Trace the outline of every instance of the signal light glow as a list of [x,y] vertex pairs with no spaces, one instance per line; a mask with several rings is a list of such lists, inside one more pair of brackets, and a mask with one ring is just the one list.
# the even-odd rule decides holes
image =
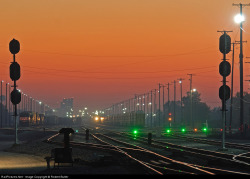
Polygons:
[[207,130],[207,128],[203,128],[203,131],[206,132]]
[[194,132],[197,132],[198,131],[196,127],[194,130]]
[[133,132],[134,134],[138,134],[136,133],[139,131],[135,130]]
[[166,132],[169,133],[172,131],[169,129],[167,129]]
[[184,132],[186,131],[185,128],[182,128],[181,131]]

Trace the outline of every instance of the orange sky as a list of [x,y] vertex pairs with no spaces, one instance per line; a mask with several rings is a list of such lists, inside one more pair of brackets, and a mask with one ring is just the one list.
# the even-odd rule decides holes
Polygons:
[[[17,56],[17,61],[21,66],[22,77],[17,83],[20,89],[35,99],[40,100],[55,108],[59,107],[59,102],[65,97],[75,97],[74,105],[78,108],[87,106],[94,110],[108,107],[115,103],[131,98],[136,94],[146,93],[153,89],[158,87],[158,83],[168,83],[183,77],[183,96],[189,88],[189,82],[187,73],[193,73],[193,85],[201,94],[202,100],[206,102],[211,106],[221,106],[218,93],[222,78],[217,70],[223,56],[218,50],[220,34],[216,30],[234,30],[229,34],[233,40],[239,40],[239,25],[234,23],[233,17],[239,12],[239,8],[231,5],[240,1],[234,0],[138,0],[22,0],[4,1],[0,0],[0,78],[5,81],[11,81],[9,77],[9,63],[13,60],[8,48],[9,41],[14,38],[20,41],[21,49]],[[243,24],[243,40],[250,40],[250,24],[248,20],[250,16],[250,6],[242,9],[247,21]],[[239,91],[239,80],[238,61],[239,48],[237,47],[235,54],[235,85],[234,92]],[[244,64],[244,80],[248,79],[250,64]],[[250,56],[248,52],[250,48],[249,44],[244,44],[244,57]],[[180,100],[180,87],[177,83],[177,99]],[[250,83],[244,81],[244,90],[247,91]],[[231,61],[231,52],[227,57]],[[173,84],[170,91],[173,96]],[[244,3],[250,3],[250,1],[242,1]],[[230,81],[231,77],[226,78]]]

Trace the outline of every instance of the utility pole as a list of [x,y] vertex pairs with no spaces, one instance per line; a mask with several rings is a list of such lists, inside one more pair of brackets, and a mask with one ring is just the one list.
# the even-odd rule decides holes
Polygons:
[[115,111],[115,105],[113,103],[112,108],[112,125],[114,125],[114,121]]
[[163,87],[163,120],[165,115],[164,114],[164,88],[165,86],[164,85],[159,83],[159,128],[161,124],[160,120],[161,122],[160,113],[160,108],[161,104],[160,106],[160,99],[161,101],[160,96],[160,88]]
[[168,111],[167,109],[168,113],[168,119],[170,116],[169,117],[170,109],[170,90],[169,85],[170,87],[170,83],[165,84],[167,85],[168,95]]
[[232,68],[231,83],[231,99],[230,104],[231,102],[230,107],[230,115],[229,128],[229,132],[230,136],[232,133],[231,129],[232,117],[232,111],[233,97],[233,76],[234,72],[233,74],[234,66],[234,48],[235,44],[239,44],[237,43],[232,43],[233,47],[232,60]]
[[163,120],[164,118],[164,88],[165,86],[164,85],[159,83],[159,128],[161,126],[161,122],[160,113],[161,112],[160,109],[161,104],[160,103],[161,99],[160,98],[160,88],[163,87]]
[[141,112],[142,110],[142,95],[140,99],[141,99]]
[[231,44],[233,45],[233,46],[232,61],[232,68],[231,83],[231,99],[230,104],[231,102],[230,107],[230,114],[229,129],[229,133],[231,136],[232,132],[231,130],[232,118],[232,113],[233,99],[233,81],[234,67],[234,48],[236,44],[240,44],[236,42]]
[[193,128],[194,128],[193,117],[192,101],[192,91],[193,93],[192,86],[192,78],[193,74],[186,74],[190,76],[190,80],[189,78],[190,82],[190,109],[191,107],[190,112],[191,126]]
[[163,108],[163,123],[162,121],[164,127],[165,125],[165,115],[164,102],[165,102],[164,99],[165,101],[164,97],[165,99],[164,92],[164,87],[166,86],[162,85],[163,89],[163,106],[162,104]]
[[3,107],[2,98],[2,87],[3,79],[1,82],[1,129],[3,126],[3,118],[2,105]]
[[176,115],[175,117],[175,110],[176,96],[176,80],[174,80],[173,84],[174,82],[174,112],[173,110],[174,114],[174,121],[173,119],[174,123],[176,122],[175,119]]
[[[243,50],[242,37],[243,39],[242,35],[242,31],[243,27],[242,25],[243,21],[241,21],[240,24],[240,52],[239,56],[240,60],[240,131],[242,136],[243,134],[243,130],[244,124],[243,126],[244,120],[244,111],[243,94]],[[250,6],[250,2],[249,4],[244,4],[238,3],[240,4],[234,4],[233,2],[233,6],[239,6],[240,8],[240,14],[242,17],[242,7],[245,6]]]
[[135,93],[134,104],[134,113],[136,110],[136,95]]
[[144,106],[144,111],[145,117],[146,119],[146,105],[145,100],[146,96],[145,98],[145,92],[143,95],[144,100],[143,104],[144,102],[143,108]]
[[170,83],[167,83],[168,97],[168,114],[170,112],[169,107],[170,109],[170,88],[169,90]]
[[[156,90],[158,89],[154,89],[154,114],[155,118],[154,116],[154,121],[156,121],[156,108],[157,110],[156,105]],[[156,123],[155,124],[156,126]]]
[[136,109],[137,103],[137,95],[135,93],[134,102],[134,111],[136,114],[136,111],[137,107]]
[[128,99],[128,106],[129,120],[128,125],[132,124],[131,123],[131,112],[130,99]]
[[181,103],[181,123],[183,126],[183,112],[182,99],[182,81],[185,79],[182,78],[180,78],[176,80],[179,80],[180,85],[181,89],[180,87],[181,95],[181,101],[180,99]]
[[8,120],[9,118],[8,123],[8,125],[11,126],[11,107],[10,103],[11,105],[10,94],[10,83],[8,83],[9,87],[9,115]]
[[158,123],[158,127],[160,127],[160,92],[161,84],[159,82],[159,116],[158,121],[159,119]]
[[5,125],[8,126],[8,112],[7,105],[8,107],[7,99],[8,95],[7,97],[7,86],[8,84],[6,80],[6,108],[5,121]]
[[152,99],[152,94],[153,90],[151,90],[151,129],[153,125],[152,126],[153,116],[153,110],[152,107],[153,109],[152,104],[153,106]]
[[147,116],[149,116],[149,107],[148,109],[149,105],[149,91],[147,94],[147,102],[144,104],[148,106],[146,108],[147,112]]

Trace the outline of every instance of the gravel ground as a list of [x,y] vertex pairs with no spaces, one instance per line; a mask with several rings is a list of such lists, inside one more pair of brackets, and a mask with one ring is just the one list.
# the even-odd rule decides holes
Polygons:
[[[52,132],[46,131],[45,133],[41,131],[23,131],[18,134],[19,145],[13,145],[9,148],[4,150],[10,152],[15,152],[35,155],[43,157],[50,156],[51,154],[51,150],[55,148],[59,148],[64,146],[61,146],[44,142],[46,139],[55,134],[56,134],[56,132]],[[91,161],[96,159],[98,155],[107,155],[107,153],[99,151],[94,152],[88,149],[83,149],[73,148],[73,158],[78,158],[84,161]],[[2,142],[4,138],[5,141],[9,141],[13,140],[14,142],[14,136],[10,134],[6,136],[6,132],[1,134],[0,135],[0,139]]]
[[223,147],[219,146],[212,145],[201,143],[197,143],[190,141],[178,139],[177,141],[175,138],[165,138],[167,137],[159,139],[161,141],[167,142],[175,144],[189,147],[193,147],[195,148],[207,150],[219,152],[230,154],[236,155],[247,152],[246,150],[237,149],[233,148],[227,148],[227,150],[226,151],[222,151],[221,148]]
[[[98,150],[94,150],[86,148],[72,148],[72,157],[74,161],[74,167],[53,168],[49,170],[42,171],[40,174],[67,174],[71,175],[82,174],[143,174],[142,171],[129,166],[132,163],[124,163],[123,159],[120,155],[116,155],[106,152]],[[10,152],[26,154],[34,155],[38,157],[44,158],[51,155],[51,150],[55,148],[59,148],[64,146],[61,146],[44,142],[47,138],[57,133],[53,132],[46,131],[45,133],[42,131],[19,131],[18,136],[19,144],[15,144],[10,145],[12,140],[14,144],[14,131],[12,130],[0,130],[0,140],[6,143],[8,147],[3,150],[6,152]],[[112,158],[112,161],[103,161],[103,156],[108,156]],[[90,139],[88,143],[95,142]],[[82,136],[84,142],[86,142],[84,136]],[[55,162],[51,162],[52,167]],[[44,160],[45,164],[47,162]]]
[[[100,150],[96,150],[85,148],[73,148],[72,154],[75,161],[73,168],[56,169],[46,170],[41,172],[41,174],[99,174],[143,174],[142,171],[134,167],[130,167],[131,163],[124,164],[124,160],[120,155],[116,155],[106,152]],[[9,152],[28,154],[34,155],[39,157],[44,158],[51,155],[51,150],[62,146],[51,144],[44,142],[47,138],[57,133],[58,132],[52,132],[46,131],[45,133],[42,131],[19,131],[18,137],[20,144],[16,145],[10,145],[12,140],[14,144],[14,130],[0,130],[0,141],[1,141],[7,144],[8,148],[5,148],[4,151]],[[178,140],[171,138],[165,137],[161,137],[156,140],[160,140],[181,145],[182,145],[210,150],[218,151],[218,146],[213,146],[205,144],[195,143],[183,140]],[[83,142],[96,143],[96,141],[90,138],[87,142],[84,135],[76,135],[74,138]],[[230,153],[235,155],[246,152],[246,151],[235,149],[228,149],[228,151],[224,151],[222,152]],[[112,162],[104,162],[101,160],[103,156],[112,156]],[[172,154],[170,153],[163,152],[168,156]],[[205,163],[202,160],[197,163]],[[53,162],[50,163],[53,165]],[[0,150],[2,149],[0,146]]]

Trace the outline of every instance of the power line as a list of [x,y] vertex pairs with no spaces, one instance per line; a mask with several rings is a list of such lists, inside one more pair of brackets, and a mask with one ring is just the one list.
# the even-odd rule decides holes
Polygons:
[[212,45],[204,48],[191,50],[187,52],[174,54],[170,54],[156,55],[91,55],[81,54],[63,53],[58,52],[40,51],[28,49],[25,50],[28,51],[36,53],[50,54],[55,55],[72,56],[88,57],[99,58],[132,58],[151,58],[160,57],[177,56],[193,54],[196,54],[193,52],[202,53],[204,52],[198,52],[200,51],[209,49],[215,47],[215,45]]
[[175,70],[159,71],[145,71],[137,72],[139,71],[134,72],[136,71],[130,72],[124,72],[120,71],[116,72],[112,71],[95,71],[97,72],[93,71],[90,72],[86,71],[88,72],[81,70],[66,70],[56,69],[42,68],[36,67],[24,66],[24,67],[36,69],[43,70],[50,70],[55,71],[68,72],[73,73],[71,72],[82,73],[92,73],[90,74],[97,73],[108,73],[115,74],[113,73],[129,74],[133,73],[137,74],[144,73],[161,73],[172,72],[188,70],[198,70],[210,68],[214,68],[215,66],[202,67],[198,68],[185,69]]
[[[84,74],[89,73],[91,74],[96,73],[113,73],[111,74],[117,73],[115,74],[119,73],[124,74],[139,73],[137,74],[144,73],[159,73],[174,72],[188,70],[200,70],[204,69],[213,68],[217,66],[209,66],[205,67],[191,68],[186,69],[172,70],[168,70],[164,71],[166,70],[152,71],[140,71],[142,72],[135,71],[131,72],[117,71],[119,72],[111,71],[92,71],[76,70],[66,70],[62,69],[50,68],[39,67],[29,66],[23,65],[23,67],[35,69],[42,70],[47,70],[63,72],[74,73],[86,73]],[[5,62],[0,62],[0,63],[5,64],[10,64]]]
[[44,72],[28,70],[27,71],[26,69],[22,71],[30,72],[34,74],[49,75],[51,76],[52,75],[56,77],[59,76],[63,77],[76,78],[85,78],[83,77],[90,79],[90,78],[93,79],[129,79],[133,80],[140,79],[153,79],[158,78],[175,77],[176,75],[177,74],[172,75],[156,76],[151,76],[135,77],[123,77],[125,78],[121,77],[106,77],[100,76],[102,77],[91,76],[93,75],[89,76],[88,74],[78,75],[79,76],[74,75],[70,75],[66,74],[67,75],[52,73],[54,72]]

